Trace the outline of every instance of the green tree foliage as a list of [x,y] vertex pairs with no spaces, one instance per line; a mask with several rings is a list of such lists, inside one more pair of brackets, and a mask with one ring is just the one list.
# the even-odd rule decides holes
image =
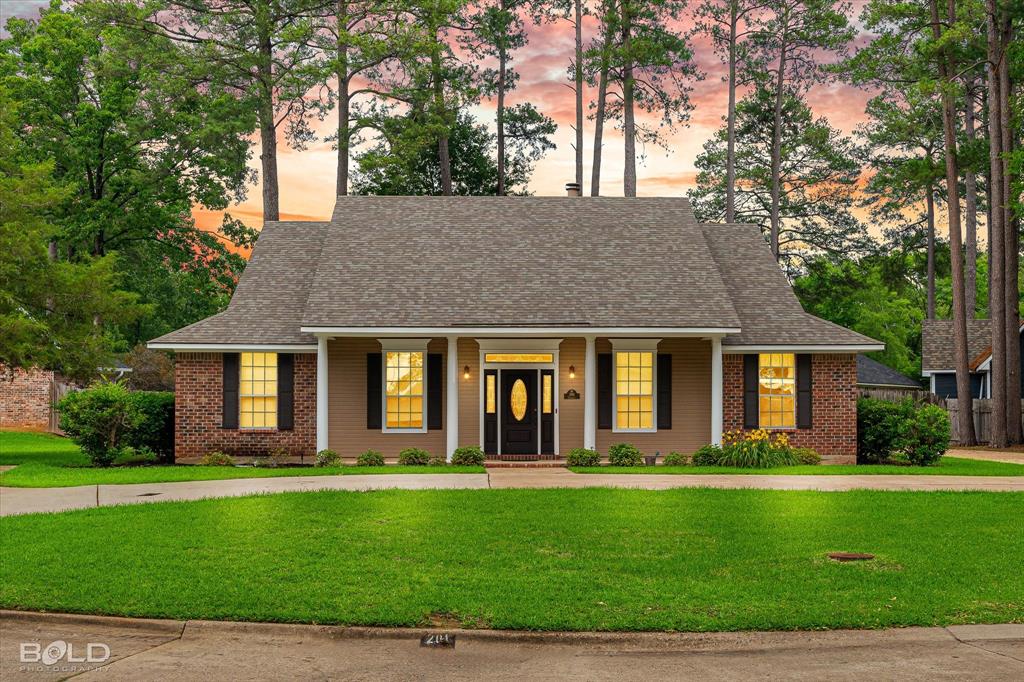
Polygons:
[[94,376],[97,368],[109,361],[111,344],[110,331],[114,324],[127,323],[142,312],[135,304],[135,296],[116,290],[118,280],[113,257],[84,258],[75,262],[60,261],[50,258],[48,244],[58,231],[50,216],[71,199],[72,186],[61,184],[53,179],[55,162],[26,160],[29,151],[16,133],[21,112],[5,87],[0,83],[0,363],[8,367],[44,367],[57,369],[69,376],[82,379]]
[[[444,193],[441,177],[441,167],[437,146],[416,136],[422,129],[415,120],[410,121],[407,117],[387,117],[377,124],[383,135],[380,141],[355,157],[358,167],[353,179],[353,193],[358,194],[381,195],[438,195]],[[495,135],[466,112],[458,114],[456,125],[449,129],[451,155],[452,195],[496,195],[498,174],[495,158]],[[537,127],[543,127],[542,119],[535,111],[520,118],[518,112],[534,110],[514,108],[509,111],[509,153],[506,168],[506,182],[511,194],[524,194],[536,160],[550,144],[545,135],[537,133]],[[520,119],[529,132],[522,135],[523,144],[513,144],[519,139]]]
[[[228,216],[218,232],[198,229],[190,215],[195,204],[218,210],[244,196],[250,150],[247,135],[255,125],[251,107],[209,81],[208,67],[165,37],[148,35],[111,22],[98,4],[84,3],[63,11],[57,2],[36,21],[12,19],[7,26],[11,36],[2,42],[4,79],[19,110],[14,129],[27,163],[53,160],[54,181],[67,189],[46,211],[55,228],[40,244],[51,238],[60,262],[79,263],[102,257],[110,277],[148,306],[148,313],[129,324],[115,316],[101,316],[105,324],[115,323],[125,348],[216,312],[225,304],[246,261],[237,251],[252,244],[256,234]],[[121,18],[131,18],[131,5],[120,5]]]
[[[781,183],[778,206],[781,219],[778,240],[781,260],[793,270],[808,258],[821,253],[848,254],[866,251],[868,242],[864,228],[852,213],[860,170],[852,140],[834,128],[823,118],[815,118],[803,100],[791,96],[784,99],[778,172]],[[773,106],[775,94],[760,87],[743,99],[737,106],[736,149],[736,221],[759,224],[766,236],[771,234],[773,199]],[[705,146],[695,163],[698,169],[697,187],[688,193],[699,220],[710,222],[722,220],[725,210],[726,187],[727,130],[723,127]]]

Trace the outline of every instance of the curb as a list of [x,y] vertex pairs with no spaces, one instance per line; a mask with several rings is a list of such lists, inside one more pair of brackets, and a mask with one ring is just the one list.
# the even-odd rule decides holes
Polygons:
[[855,636],[860,640],[845,642],[849,647],[870,646],[896,639],[907,641],[954,639],[962,642],[983,641],[1024,641],[1024,624],[961,625],[942,627],[912,627],[877,630],[751,631],[716,632],[593,632],[482,630],[455,628],[402,628],[202,620],[178,620],[0,610],[0,623],[15,622],[53,626],[68,625],[107,627],[174,635],[182,639],[204,636],[239,637],[284,637],[327,639],[354,639],[417,640],[425,635],[446,633],[468,642],[628,648],[690,650],[768,649],[775,650],[834,644]]

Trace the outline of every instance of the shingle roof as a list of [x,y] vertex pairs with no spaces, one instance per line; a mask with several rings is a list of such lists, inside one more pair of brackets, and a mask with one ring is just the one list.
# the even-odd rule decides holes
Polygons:
[[302,316],[321,250],[321,244],[330,224],[321,222],[267,222],[261,232],[248,264],[225,311],[155,339],[150,343],[237,344],[316,344],[316,338],[300,331]]
[[727,336],[723,342],[725,346],[794,344],[829,345],[852,345],[879,344],[875,340],[805,312],[757,226],[746,224],[703,224],[702,228],[706,241],[722,275],[734,307],[740,318],[741,333]]
[[811,344],[816,345],[877,344],[873,340],[805,313],[755,225],[699,225],[686,198],[451,197],[340,197],[330,222],[271,222],[265,226],[227,310],[155,340],[151,343],[230,344],[310,344],[316,340],[300,327],[463,327],[467,326],[741,328],[741,333],[725,337],[725,345]]
[[452,326],[735,327],[740,323],[687,200],[678,198],[454,197],[340,197],[302,322],[308,326],[370,327],[375,326],[444,327]]
[[[955,366],[955,352],[954,348],[952,320],[924,320],[922,324],[922,371],[954,370]],[[972,364],[984,354],[990,351],[991,343],[991,323],[989,319],[968,320],[967,326],[968,346],[968,362]]]
[[903,387],[921,390],[922,386],[918,382],[875,360],[863,355],[857,355],[857,384],[863,386],[882,386]]

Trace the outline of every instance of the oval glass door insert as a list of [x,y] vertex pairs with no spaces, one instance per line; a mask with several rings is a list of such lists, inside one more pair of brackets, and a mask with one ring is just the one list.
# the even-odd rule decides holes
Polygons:
[[522,421],[526,413],[527,403],[527,392],[525,384],[522,379],[517,379],[512,386],[510,397],[510,404],[513,416],[518,421]]

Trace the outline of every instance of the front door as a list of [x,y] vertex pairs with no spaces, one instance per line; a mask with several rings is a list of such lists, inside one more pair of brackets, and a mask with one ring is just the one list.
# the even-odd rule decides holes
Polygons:
[[501,454],[537,454],[538,444],[537,392],[536,388],[537,370],[502,370],[500,374],[501,378],[501,403],[502,407],[501,432]]

